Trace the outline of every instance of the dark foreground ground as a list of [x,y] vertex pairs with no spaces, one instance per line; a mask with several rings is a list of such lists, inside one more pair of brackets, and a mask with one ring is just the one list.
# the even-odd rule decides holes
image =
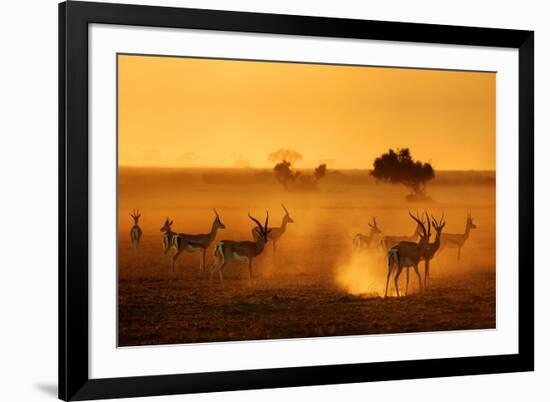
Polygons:
[[330,279],[311,275],[303,275],[257,280],[250,286],[244,276],[226,278],[226,290],[215,281],[188,275],[166,276],[158,279],[138,278],[121,278],[119,285],[119,346],[147,345],[306,337],[475,329],[495,328],[495,272],[481,272],[433,279],[432,287],[422,295],[416,293],[402,298],[361,297],[350,295],[334,285]]

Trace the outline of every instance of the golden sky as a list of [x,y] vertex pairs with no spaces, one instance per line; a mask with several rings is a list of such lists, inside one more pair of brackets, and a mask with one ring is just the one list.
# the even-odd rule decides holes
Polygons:
[[496,141],[496,73],[484,73],[321,65],[143,56],[118,55],[119,166],[222,167],[272,167],[267,155],[282,148],[298,151],[304,157],[295,167],[307,168],[326,162],[329,168],[372,168],[373,159],[390,148],[409,147],[414,158],[432,162],[435,169],[456,170],[495,169]]

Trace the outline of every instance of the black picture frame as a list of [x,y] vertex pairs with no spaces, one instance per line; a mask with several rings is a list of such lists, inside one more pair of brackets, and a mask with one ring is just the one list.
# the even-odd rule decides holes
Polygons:
[[[534,32],[530,31],[330,18],[192,9],[70,1],[59,5],[59,353],[59,398],[65,400],[82,400],[283,387],[450,376],[529,371],[534,370]],[[518,354],[319,366],[99,379],[89,379],[88,320],[88,94],[88,26],[92,23],[297,35],[514,48],[519,51],[519,238],[519,337]]]

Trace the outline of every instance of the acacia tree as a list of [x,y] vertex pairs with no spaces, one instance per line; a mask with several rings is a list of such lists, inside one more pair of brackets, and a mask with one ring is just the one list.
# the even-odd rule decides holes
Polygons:
[[395,184],[402,184],[410,188],[411,192],[407,197],[408,200],[419,200],[427,198],[425,190],[426,184],[429,180],[432,180],[435,176],[434,170],[430,163],[421,162],[420,160],[415,161],[412,157],[409,148],[397,149],[397,152],[392,149],[376,158],[374,162],[374,168],[370,174],[378,180]]
[[291,184],[295,180],[299,173],[294,173],[291,168],[291,164],[288,160],[284,160],[281,162],[276,164],[274,168],[275,175],[277,180],[281,183],[286,190],[288,190]]
[[314,174],[313,172],[315,182],[319,181],[321,179],[326,176],[327,170],[327,165],[325,164],[321,164],[314,170]]

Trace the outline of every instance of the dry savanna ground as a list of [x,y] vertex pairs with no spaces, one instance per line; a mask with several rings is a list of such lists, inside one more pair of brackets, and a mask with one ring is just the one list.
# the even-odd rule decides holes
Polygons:
[[[404,201],[406,188],[374,183],[365,172],[353,171],[329,174],[316,192],[299,193],[285,192],[274,182],[269,172],[242,169],[234,170],[206,170],[120,169],[119,174],[119,249],[118,324],[119,346],[148,345],[244,340],[495,328],[495,196],[494,173],[474,172],[455,173],[443,171],[428,189],[432,202],[413,204]],[[411,270],[411,286],[408,296],[397,298],[392,286],[391,297],[384,299],[386,264],[383,254],[374,249],[357,254],[352,253],[351,239],[355,233],[369,233],[367,224],[374,215],[384,234],[412,234],[415,224],[407,215],[408,210],[428,210],[438,217],[444,210],[447,224],[444,231],[451,233],[463,233],[465,225],[466,211],[471,210],[476,226],[463,249],[461,261],[456,260],[456,250],[445,250],[431,263],[432,284],[423,294],[419,292],[417,278]],[[274,255],[270,243],[254,262],[253,281],[249,282],[246,264],[230,264],[225,271],[225,289],[216,275],[211,282],[208,273],[199,272],[199,253],[182,253],[174,273],[162,251],[160,228],[167,216],[174,220],[173,231],[188,233],[208,233],[214,217],[212,207],[216,208],[227,228],[218,232],[217,239],[249,240],[253,223],[246,216],[248,211],[263,221],[266,208],[270,211],[270,225],[279,226],[283,215],[282,202],[287,206],[295,223],[290,224]],[[138,251],[131,250],[129,234],[132,223],[129,213],[138,207],[142,214],[140,222],[144,234]],[[213,249],[207,251],[207,268],[212,263]],[[401,275],[400,290],[405,288],[405,275]]]

